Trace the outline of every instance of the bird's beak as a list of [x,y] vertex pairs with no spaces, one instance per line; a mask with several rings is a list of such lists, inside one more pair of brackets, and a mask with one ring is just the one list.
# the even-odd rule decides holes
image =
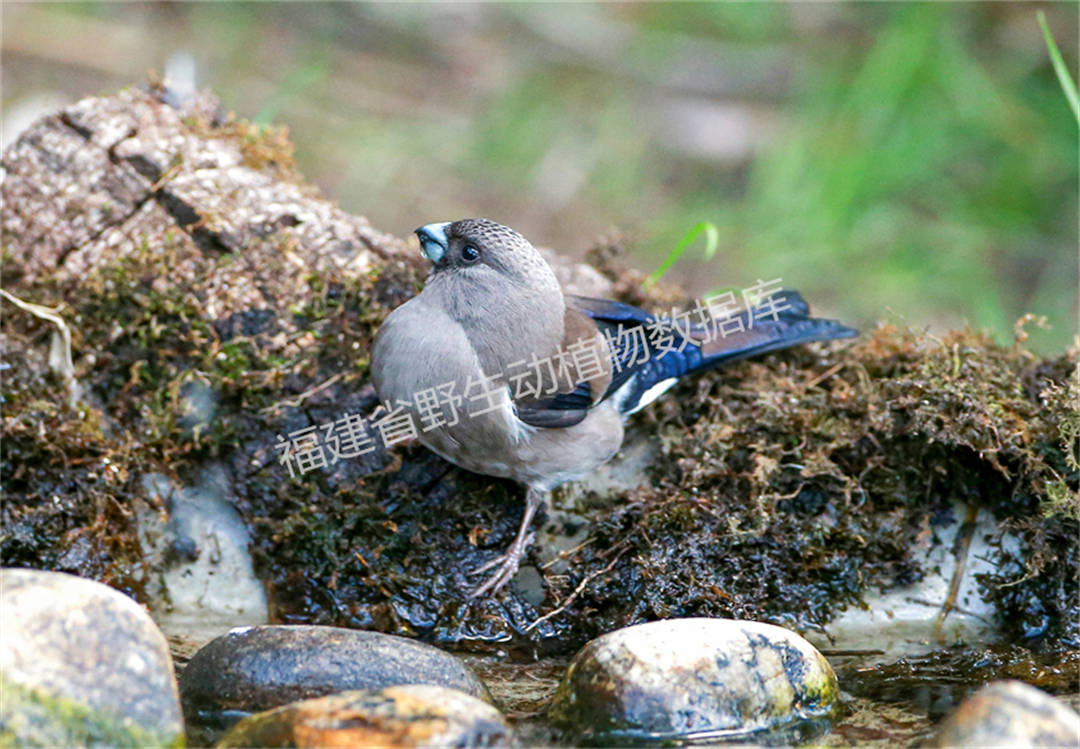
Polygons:
[[415,230],[421,244],[423,254],[434,263],[438,263],[448,249],[448,239],[446,231],[451,222],[433,223],[421,227]]

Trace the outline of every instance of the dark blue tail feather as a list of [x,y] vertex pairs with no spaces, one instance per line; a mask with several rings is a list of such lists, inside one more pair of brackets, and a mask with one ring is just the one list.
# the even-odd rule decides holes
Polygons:
[[[810,317],[808,303],[794,290],[785,290],[774,294],[768,304],[733,315],[725,320],[722,329],[697,325],[690,327],[689,338],[677,334],[674,346],[661,350],[650,344],[649,356],[642,362],[640,354],[627,347],[613,351],[615,373],[605,397],[618,397],[621,412],[632,413],[650,401],[658,390],[662,390],[679,378],[727,363],[813,341],[823,341],[856,336],[858,331],[832,320]],[[570,300],[609,334],[609,342],[618,329],[649,325],[656,319],[643,310],[616,302],[575,297]]]

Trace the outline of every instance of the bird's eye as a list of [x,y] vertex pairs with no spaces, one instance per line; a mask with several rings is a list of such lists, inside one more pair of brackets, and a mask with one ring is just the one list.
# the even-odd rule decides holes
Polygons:
[[480,252],[475,246],[468,244],[463,246],[461,252],[461,256],[464,261],[470,263],[476,261],[480,256]]

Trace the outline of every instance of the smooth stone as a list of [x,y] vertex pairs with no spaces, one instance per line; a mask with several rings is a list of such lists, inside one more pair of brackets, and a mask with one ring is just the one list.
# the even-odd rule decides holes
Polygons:
[[0,569],[0,671],[4,695],[0,709],[0,745],[71,745],[99,743],[122,745],[173,744],[183,741],[184,727],[176,681],[166,639],[140,604],[106,585],[64,573],[19,569]]
[[426,747],[432,746],[473,747],[507,746],[512,742],[512,731],[499,711],[481,700],[453,689],[426,685],[404,685],[375,690],[351,691],[294,703],[246,718],[233,727],[216,746],[223,747]]
[[269,619],[264,585],[255,575],[249,550],[250,536],[242,519],[230,501],[229,481],[219,465],[204,467],[199,486],[181,487],[162,474],[151,473],[142,476],[142,486],[148,497],[155,498],[168,509],[167,521],[154,509],[137,514],[140,541],[148,556],[163,572],[148,585],[152,614],[166,635],[181,635],[204,643],[238,626],[264,624]]
[[[953,645],[973,645],[997,642],[1000,638],[994,605],[983,596],[978,580],[979,576],[997,571],[992,562],[996,553],[988,542],[997,531],[998,522],[989,511],[981,509],[976,517],[970,543],[961,566],[954,550],[963,531],[966,508],[957,502],[952,509],[952,522],[937,528],[913,553],[925,573],[922,579],[911,585],[894,587],[882,592],[864,591],[861,606],[852,606],[837,615],[819,632],[808,632],[808,640],[819,648],[849,651],[876,651],[881,660],[893,660],[898,656],[922,654]],[[945,607],[955,575],[960,576],[954,605],[946,612]],[[1019,548],[1016,537],[1006,537],[1005,542]]]
[[1019,681],[1009,680],[988,684],[964,701],[942,725],[932,745],[941,747],[954,746],[1043,747],[1080,747],[1080,715],[1063,703],[1041,690]]
[[351,690],[374,689],[407,684],[424,684],[453,688],[484,700],[491,700],[481,681],[461,660],[432,646],[401,637],[374,632],[322,626],[267,625],[235,629],[203,646],[193,657],[182,673],[180,687],[185,710],[190,718],[218,715],[224,711],[259,712],[300,700]]
[[739,736],[830,715],[839,696],[835,674],[826,659],[801,636],[780,627],[756,622],[701,618],[656,621],[617,630],[591,641],[574,657],[555,695],[550,712],[550,718],[585,742],[607,744],[641,740],[705,740]]

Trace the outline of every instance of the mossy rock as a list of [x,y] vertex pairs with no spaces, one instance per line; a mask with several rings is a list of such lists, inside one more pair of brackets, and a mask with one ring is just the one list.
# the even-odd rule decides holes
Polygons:
[[101,746],[106,747],[182,747],[186,744],[183,733],[166,735],[148,731],[131,720],[93,709],[85,705],[49,694],[41,690],[13,683],[0,677],[0,691],[4,692],[0,714],[0,747],[17,747]]
[[[0,562],[68,571],[110,583],[149,603],[148,586],[173,559],[144,552],[133,510],[168,511],[144,491],[140,477],[157,472],[194,485],[210,463],[224,470],[233,503],[251,530],[255,573],[266,583],[272,620],[366,628],[466,647],[568,652],[604,632],[647,620],[694,616],[757,619],[806,631],[820,626],[871,589],[915,583],[925,573],[912,551],[956,500],[979,508],[999,521],[990,543],[995,571],[980,580],[1004,638],[1050,650],[1080,639],[1078,401],[1078,351],[1042,359],[968,330],[937,337],[884,324],[853,342],[812,345],[740,363],[684,383],[629,423],[629,431],[655,448],[640,485],[562,508],[561,531],[586,535],[557,567],[544,567],[551,549],[533,547],[528,565],[544,571],[540,591],[527,597],[512,587],[502,598],[470,603],[471,570],[508,546],[523,512],[523,491],[510,482],[469,474],[416,447],[381,450],[291,479],[277,459],[277,436],[371,410],[377,403],[366,377],[371,341],[385,314],[420,289],[425,273],[409,246],[325,201],[290,165],[280,135],[231,122],[205,101],[177,112],[157,88],[86,100],[34,127],[5,152],[4,288],[25,299],[61,308],[72,330],[75,372],[85,397],[72,409],[64,380],[48,370],[49,324],[12,308],[0,324],[6,372],[1,473],[5,487]],[[659,309],[680,298],[677,288],[644,293],[611,251],[594,255],[617,297]],[[79,176],[33,169],[58,143],[87,172],[78,190],[37,189],[42,182]],[[49,242],[38,241],[30,216],[51,217]],[[107,201],[131,210],[98,210]]]

